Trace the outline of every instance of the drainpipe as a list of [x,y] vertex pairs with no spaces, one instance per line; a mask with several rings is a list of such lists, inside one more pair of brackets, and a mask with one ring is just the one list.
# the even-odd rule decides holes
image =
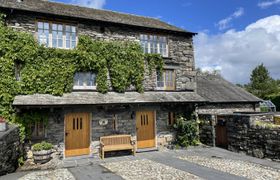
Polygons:
[[215,141],[216,137],[215,125],[216,123],[216,115],[212,114],[214,115],[211,115],[211,125],[212,129],[211,127],[212,131],[212,137],[213,147],[216,147],[216,139]]

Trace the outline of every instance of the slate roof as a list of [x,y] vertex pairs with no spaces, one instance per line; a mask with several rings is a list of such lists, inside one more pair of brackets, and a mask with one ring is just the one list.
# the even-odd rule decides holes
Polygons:
[[49,14],[62,16],[69,17],[86,19],[106,22],[122,24],[156,29],[165,30],[182,33],[190,35],[190,34],[194,35],[195,33],[190,32],[180,28],[174,26],[154,18],[122,13],[106,10],[102,10],[83,7],[72,5],[54,2],[39,0],[21,0],[21,2],[18,0],[0,0],[0,7],[4,8],[20,10],[34,12]]
[[22,95],[16,96],[13,103],[14,106],[49,106],[72,105],[95,105],[118,104],[136,104],[147,103],[145,104],[152,103],[178,103],[201,102],[206,101],[200,96],[193,92],[147,92],[143,93],[131,92],[120,93],[112,92],[108,92],[107,94],[103,94],[96,92],[71,92],[73,93],[68,93],[61,96],[54,96],[46,94]]
[[218,75],[200,75],[198,76],[197,77],[197,93],[208,101],[211,102],[217,103],[232,102],[258,102],[263,101],[242,88],[239,87],[225,80],[225,79]]

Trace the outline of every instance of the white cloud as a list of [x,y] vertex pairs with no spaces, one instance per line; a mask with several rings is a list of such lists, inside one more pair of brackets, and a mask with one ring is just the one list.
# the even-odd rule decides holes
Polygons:
[[234,83],[248,83],[252,69],[261,63],[263,63],[267,67],[274,78],[280,79],[280,28],[280,15],[275,15],[260,20],[247,26],[244,30],[240,31],[230,30],[222,34],[214,35],[209,35],[204,32],[200,33],[195,39],[195,55],[197,67],[201,68],[203,70],[220,70],[224,77]]
[[106,3],[106,0],[72,0],[71,3],[72,4],[73,4],[86,7],[91,8],[102,9]]
[[230,26],[230,22],[235,19],[241,17],[244,13],[244,8],[241,7],[239,8],[233,13],[229,16],[219,21],[216,25],[218,26],[219,30],[221,30],[228,29]]
[[267,8],[274,5],[279,5],[280,4],[280,0],[272,0],[268,1],[263,1],[258,3],[258,6],[261,8]]

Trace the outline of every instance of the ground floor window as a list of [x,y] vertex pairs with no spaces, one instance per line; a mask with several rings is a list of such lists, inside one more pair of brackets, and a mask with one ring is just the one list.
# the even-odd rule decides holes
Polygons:
[[34,139],[40,139],[45,137],[45,126],[43,121],[37,121],[39,122],[35,122],[30,125],[31,133],[31,138]]
[[168,118],[167,125],[169,126],[173,126],[174,125],[176,121],[176,117],[174,112],[169,112],[168,114]]

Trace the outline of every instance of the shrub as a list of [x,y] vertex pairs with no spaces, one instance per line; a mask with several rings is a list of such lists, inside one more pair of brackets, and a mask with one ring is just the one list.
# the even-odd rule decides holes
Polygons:
[[37,143],[32,146],[32,150],[35,151],[49,150],[53,148],[53,145],[44,141],[40,142],[42,143]]
[[176,138],[175,142],[177,146],[178,145],[182,147],[186,147],[196,145],[200,144],[199,143],[199,131],[198,122],[197,122],[194,120],[188,120],[185,118],[181,116],[176,119],[176,123],[174,126],[174,127],[176,131]]

